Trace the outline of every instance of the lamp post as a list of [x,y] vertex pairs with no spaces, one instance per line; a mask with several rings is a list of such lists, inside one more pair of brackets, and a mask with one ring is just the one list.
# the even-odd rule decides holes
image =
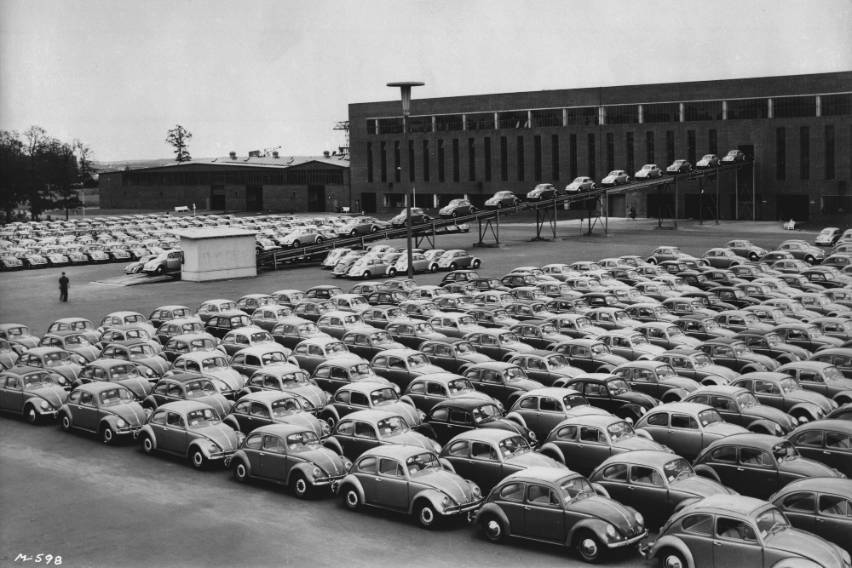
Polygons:
[[[399,87],[400,89],[402,108],[402,127],[403,133],[402,150],[400,153],[400,162],[401,166],[409,157],[408,148],[408,131],[407,127],[408,117],[410,113],[411,95],[412,87],[419,86],[423,86],[424,82],[410,82],[397,82],[387,83],[387,87]],[[411,207],[414,198],[413,193],[413,185],[409,185],[406,201],[407,274],[410,279],[413,275],[413,258],[412,225]],[[408,173],[408,167],[402,168],[401,179],[405,180]],[[404,154],[406,159],[401,158]]]

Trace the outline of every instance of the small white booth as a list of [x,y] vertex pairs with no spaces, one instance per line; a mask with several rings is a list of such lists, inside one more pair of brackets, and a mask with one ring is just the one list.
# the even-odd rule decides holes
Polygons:
[[257,276],[255,232],[228,228],[217,228],[187,229],[176,232],[180,239],[180,245],[183,251],[184,261],[181,271],[181,279],[188,281],[206,281]]

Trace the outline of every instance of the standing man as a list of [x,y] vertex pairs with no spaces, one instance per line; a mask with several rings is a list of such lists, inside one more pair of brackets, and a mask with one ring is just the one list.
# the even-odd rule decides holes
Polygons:
[[60,299],[61,302],[68,302],[68,296],[69,280],[63,271],[59,279]]

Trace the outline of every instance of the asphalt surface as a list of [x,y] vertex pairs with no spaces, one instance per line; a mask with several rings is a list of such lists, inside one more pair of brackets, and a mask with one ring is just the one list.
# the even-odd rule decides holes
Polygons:
[[[121,567],[126,566],[413,566],[583,566],[572,552],[549,546],[516,542],[495,546],[459,522],[430,532],[419,528],[407,517],[379,512],[349,512],[331,496],[302,502],[277,486],[261,484],[239,485],[223,470],[196,472],[184,461],[163,456],[147,457],[133,444],[107,448],[88,435],[63,433],[54,423],[31,427],[15,417],[0,416],[0,566],[35,564],[35,558],[25,561],[17,555],[60,554],[63,566]],[[64,268],[71,281],[69,303],[59,303],[58,268],[0,274],[0,322],[26,323],[39,335],[59,317],[82,316],[97,321],[110,310],[129,309],[147,314],[161,304],[183,304],[194,308],[206,298],[237,298],[248,293],[335,283],[348,290],[355,282],[335,279],[317,267],[295,267],[250,279],[200,283],[174,281],[128,287],[100,283],[122,275],[121,264]],[[556,241],[529,243],[534,231],[530,225],[503,225],[501,247],[473,249],[484,260],[480,274],[498,277],[514,267],[632,254],[647,255],[660,244],[675,244],[693,255],[740,236],[767,248],[788,237],[812,239],[811,233],[782,231],[779,223],[683,223],[674,231],[656,229],[656,220],[610,220],[607,237],[598,225],[593,236],[582,236],[577,221],[561,223]],[[477,236],[473,233],[438,238],[440,248],[470,247]],[[613,559],[606,564],[631,567],[645,564],[636,554],[626,554]],[[418,283],[439,283],[442,273],[417,276]]]

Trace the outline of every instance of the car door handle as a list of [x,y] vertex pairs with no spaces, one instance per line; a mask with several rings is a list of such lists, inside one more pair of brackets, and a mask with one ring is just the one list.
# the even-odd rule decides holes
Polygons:
[[528,506],[524,506],[524,510],[527,511],[531,510],[532,509]]
[[831,452],[827,450],[823,450],[822,453],[825,455],[831,455]]
[[740,467],[736,468],[738,472],[743,472],[744,470],[744,468],[743,468]]
[[635,487],[633,486],[628,486],[628,490],[630,491],[634,491]]
[[265,456],[265,453],[263,452],[259,452],[259,456]]
[[714,541],[714,545],[717,546],[722,546],[722,543],[719,541]]

